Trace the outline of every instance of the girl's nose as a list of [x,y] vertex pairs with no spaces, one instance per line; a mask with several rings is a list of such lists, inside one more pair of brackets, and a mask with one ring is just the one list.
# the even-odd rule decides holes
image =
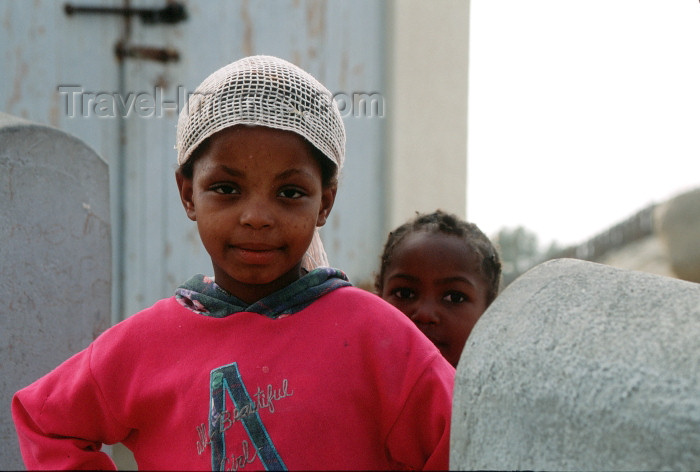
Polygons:
[[411,315],[410,318],[414,323],[419,324],[437,324],[439,321],[439,317],[437,312],[438,308],[435,304],[429,301],[419,301],[415,307],[415,309]]
[[261,229],[272,226],[274,219],[268,204],[260,199],[249,199],[249,200],[240,215],[240,224],[255,229]]

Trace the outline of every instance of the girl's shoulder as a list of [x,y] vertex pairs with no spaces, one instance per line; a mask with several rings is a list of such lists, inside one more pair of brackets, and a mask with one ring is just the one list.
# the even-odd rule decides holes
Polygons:
[[[430,366],[436,365],[438,369],[454,372],[454,368],[447,363],[433,343],[427,338],[405,314],[378,296],[366,290],[350,286],[338,289],[317,300],[314,304],[324,319],[338,329],[344,339],[351,343],[357,343],[363,353],[363,358],[368,356],[388,361],[375,366],[390,364],[397,375],[403,370],[407,369],[417,375]],[[396,362],[400,363],[404,367],[398,367]]]
[[116,342],[120,343],[131,342],[138,343],[145,339],[149,339],[158,333],[162,334],[169,327],[178,324],[182,318],[187,316],[189,312],[177,302],[174,296],[157,301],[151,306],[136,313],[113,325],[98,336],[94,343],[100,344]]
[[374,293],[352,286],[347,286],[335,290],[316,301],[316,308],[322,310],[328,314],[332,314],[352,320],[370,330],[383,329],[398,330],[397,335],[401,332],[411,337],[423,337],[406,315]]
[[334,290],[318,300],[327,302],[325,303],[337,304],[341,302],[350,304],[348,306],[355,308],[359,306],[380,310],[398,311],[391,305],[372,292],[353,286],[346,286]]

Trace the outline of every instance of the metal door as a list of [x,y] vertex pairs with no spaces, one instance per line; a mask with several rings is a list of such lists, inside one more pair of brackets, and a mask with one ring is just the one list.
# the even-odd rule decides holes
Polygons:
[[348,135],[346,166],[332,215],[322,233],[331,264],[346,271],[354,283],[369,284],[383,240],[384,192],[384,38],[385,20],[384,3],[372,1],[228,0],[189,1],[143,0],[73,0],[69,2],[9,0],[0,3],[0,50],[3,54],[0,78],[5,85],[0,92],[0,111],[53,125],[82,139],[109,161],[113,242],[113,316],[116,321],[172,294],[175,287],[197,272],[211,273],[210,261],[200,242],[194,224],[185,217],[175,186],[175,128],[179,109],[184,105],[187,96],[210,73],[229,62],[249,54],[271,54],[290,60],[313,74],[332,91],[343,113]]

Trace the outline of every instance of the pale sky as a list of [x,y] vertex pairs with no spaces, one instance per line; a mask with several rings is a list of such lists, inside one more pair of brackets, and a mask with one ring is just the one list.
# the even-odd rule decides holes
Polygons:
[[579,244],[648,206],[700,186],[700,2],[696,0],[471,0],[467,217],[491,237],[499,228],[521,225],[536,233],[543,246],[554,239],[563,245]]

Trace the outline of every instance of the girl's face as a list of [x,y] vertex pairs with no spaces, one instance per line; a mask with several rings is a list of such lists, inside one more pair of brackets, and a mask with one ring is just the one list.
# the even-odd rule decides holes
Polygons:
[[473,327],[486,308],[487,285],[480,273],[481,258],[468,247],[460,237],[443,233],[419,231],[406,236],[394,250],[393,257],[386,269],[381,297],[406,314],[429,339],[437,346],[444,357],[456,368],[465,343]]
[[212,136],[206,148],[194,163],[191,180],[177,173],[177,180],[183,204],[190,219],[196,222],[201,239],[212,260],[216,283],[245,302],[252,303],[286,286],[301,276],[301,261],[311,241],[315,228],[324,224],[335,200],[336,186],[323,188],[320,165],[313,156],[311,145],[296,133],[263,127],[234,126]]

